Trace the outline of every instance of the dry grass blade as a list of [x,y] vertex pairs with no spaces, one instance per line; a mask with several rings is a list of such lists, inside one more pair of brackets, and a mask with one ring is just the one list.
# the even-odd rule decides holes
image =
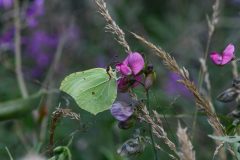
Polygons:
[[[162,126],[162,121],[161,123],[160,117],[156,111],[153,111],[154,115],[155,116],[151,117],[145,105],[143,104],[142,104],[139,106],[140,110],[139,119],[140,119],[151,125],[152,129],[153,132],[155,136],[163,141],[169,148],[171,150],[178,156],[178,152],[177,152],[175,144],[167,137],[167,134]],[[175,159],[177,159],[176,156]]]
[[224,145],[224,142],[223,142],[219,144],[216,148],[214,152],[213,159],[215,158],[218,153],[219,153],[221,149]]
[[116,34],[116,39],[118,43],[124,47],[126,52],[129,53],[131,52],[131,50],[126,40],[125,39],[125,34],[121,29],[111,17],[108,10],[106,6],[106,4],[104,0],[95,0],[96,3],[98,7],[99,11],[99,13],[103,16],[107,23],[106,28],[105,26],[106,30],[107,31],[114,34],[115,36]]
[[209,97],[210,99],[211,95],[211,84],[209,78],[209,74],[206,63],[206,60],[202,58],[199,59],[201,65],[201,69],[204,77],[204,81],[206,85],[208,91]]
[[55,130],[57,126],[58,123],[62,117],[67,117],[74,120],[78,120],[79,122],[80,118],[80,115],[74,112],[67,108],[63,108],[57,107],[55,111],[52,114],[52,118],[50,126],[49,147],[48,146],[50,155],[53,151],[54,138]]
[[215,0],[215,2],[212,7],[213,9],[213,11],[211,19],[208,17],[207,18],[208,25],[209,29],[208,28],[209,32],[209,37],[211,37],[215,29],[215,27],[219,20],[220,6],[220,0]]
[[200,93],[198,89],[194,83],[189,79],[189,75],[188,71],[184,68],[180,68],[175,59],[172,57],[161,48],[156,46],[150,42],[149,42],[142,37],[134,33],[132,33],[135,37],[147,46],[152,50],[154,51],[154,55],[155,53],[164,63],[167,68],[173,72],[174,72],[180,76],[181,78],[182,79],[177,81],[181,83],[194,95],[197,106],[200,109],[204,110],[204,111],[206,114],[207,115],[209,124],[211,125],[215,132],[218,136],[224,135],[223,127],[218,118],[214,112],[212,112],[211,105],[211,104],[208,99],[204,98]]
[[195,150],[194,152],[192,144],[187,134],[187,128],[185,128],[183,129],[180,124],[179,122],[178,127],[177,134],[180,147],[180,150],[179,155],[181,159],[182,160],[195,160]]

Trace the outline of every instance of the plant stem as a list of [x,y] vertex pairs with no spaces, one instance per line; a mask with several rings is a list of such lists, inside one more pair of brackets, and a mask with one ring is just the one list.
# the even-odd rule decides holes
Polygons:
[[10,160],[14,160],[13,159],[12,155],[9,150],[8,147],[5,147],[6,150],[8,154]]
[[[149,132],[151,140],[153,150],[155,158],[155,160],[158,160],[158,156],[154,141],[153,137],[152,128],[151,124],[147,124],[149,125]],[[151,110],[149,110],[150,108],[149,93],[149,92],[150,91],[146,90],[146,99],[147,97],[146,106],[149,111]]]
[[23,98],[27,98],[28,96],[28,94],[24,79],[22,71],[21,51],[21,34],[20,36],[21,29],[21,25],[19,15],[19,0],[15,0],[14,3],[14,17],[15,35],[14,39],[15,49],[15,70],[17,78],[18,85],[21,92],[21,94]]

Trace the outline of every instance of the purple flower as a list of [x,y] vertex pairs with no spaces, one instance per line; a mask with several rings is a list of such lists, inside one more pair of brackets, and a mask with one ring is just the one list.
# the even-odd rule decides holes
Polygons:
[[117,101],[119,102],[115,102],[112,106],[111,110],[110,110],[112,115],[119,121],[125,121],[130,117],[131,117],[134,111],[133,108],[124,102],[123,102]]
[[34,2],[27,8],[26,13],[26,20],[29,27],[36,27],[38,24],[38,19],[37,19],[38,17],[43,15],[44,13],[44,0],[34,0]]
[[8,9],[12,7],[13,5],[13,0],[0,0],[0,9],[1,7],[7,9]]
[[13,42],[14,34],[14,29],[12,28],[10,29],[9,29],[3,33],[0,37],[0,48],[6,50],[11,49],[9,50],[13,50],[14,46]]
[[168,79],[166,83],[165,87],[164,87],[167,93],[167,94],[172,95],[181,94],[187,97],[191,96],[191,93],[186,89],[184,85],[177,82],[177,80],[181,79],[180,78],[179,75],[178,75],[175,73],[171,72],[168,77]]
[[[43,31],[39,30],[35,31],[35,32],[28,36],[23,38],[23,43],[25,50],[26,55],[27,53],[28,58],[31,58],[34,65],[34,66],[31,70],[32,73],[35,73],[31,75],[36,78],[37,77],[41,76],[41,74],[49,65],[50,64],[54,54],[56,52],[56,48],[58,43],[58,37],[53,35],[51,35]],[[39,72],[39,76],[38,74]]]
[[128,75],[132,75],[130,74],[137,75],[144,67],[144,60],[142,56],[137,52],[133,52],[132,54],[131,52],[123,62],[116,65],[116,67],[117,71],[118,71],[123,75],[127,76]]

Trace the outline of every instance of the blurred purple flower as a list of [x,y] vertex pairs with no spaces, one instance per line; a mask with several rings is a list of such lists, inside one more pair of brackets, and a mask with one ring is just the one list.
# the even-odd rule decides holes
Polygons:
[[0,8],[3,8],[8,9],[12,7],[13,5],[13,0],[0,0]]
[[44,15],[44,0],[34,0],[29,6],[26,11],[26,20],[29,27],[36,27],[38,24],[38,19],[36,19],[40,16]]
[[171,95],[175,95],[179,94],[183,95],[187,97],[191,96],[191,93],[186,89],[184,85],[177,82],[178,79],[179,81],[180,77],[180,76],[175,73],[171,72],[168,76],[168,77],[165,87],[164,86],[166,93],[167,91],[167,94]]
[[134,111],[133,108],[124,102],[117,101],[119,102],[115,102],[112,106],[111,110],[110,110],[112,115],[119,121],[125,121],[132,115]]
[[240,4],[240,0],[231,0],[230,2],[234,5],[239,5]]
[[[28,56],[32,58],[34,63],[35,63],[35,67],[32,68],[33,77],[37,77],[41,76],[41,74],[46,67],[48,67],[51,62],[51,61],[56,50],[56,49],[58,42],[58,37],[56,36],[50,35],[44,31],[38,30],[33,33],[29,36],[25,37],[24,36],[23,43],[25,47],[25,51]],[[40,73],[39,74],[39,75],[36,74]]]
[[10,29],[9,29],[3,33],[0,37],[0,49],[9,50],[13,50],[14,46],[13,42],[14,34],[14,29],[12,28]]

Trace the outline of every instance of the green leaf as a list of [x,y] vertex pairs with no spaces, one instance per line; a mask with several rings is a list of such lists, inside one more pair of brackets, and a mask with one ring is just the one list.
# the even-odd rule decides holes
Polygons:
[[213,139],[225,142],[232,143],[236,143],[240,141],[240,136],[219,136],[207,135]]
[[40,93],[36,93],[38,94],[35,94],[26,99],[21,99],[13,100],[1,103],[0,104],[0,121],[16,118],[21,117],[27,114],[31,114],[29,113],[34,109],[38,107],[38,104],[40,100],[41,95],[43,95]]
[[109,109],[116,98],[117,94],[117,88],[116,73],[111,70],[107,72],[106,69],[102,68],[93,68],[95,69],[90,69],[85,71],[73,73],[68,76],[63,80],[61,84],[60,89],[70,95],[76,102],[79,106],[81,108],[95,115],[98,113],[103,111]]
[[231,145],[236,156],[238,160],[240,159],[240,155],[239,150],[240,144],[238,143],[235,143],[231,144]]
[[72,160],[72,157],[70,149],[66,146],[59,146],[55,148],[54,151],[54,156],[47,160]]

